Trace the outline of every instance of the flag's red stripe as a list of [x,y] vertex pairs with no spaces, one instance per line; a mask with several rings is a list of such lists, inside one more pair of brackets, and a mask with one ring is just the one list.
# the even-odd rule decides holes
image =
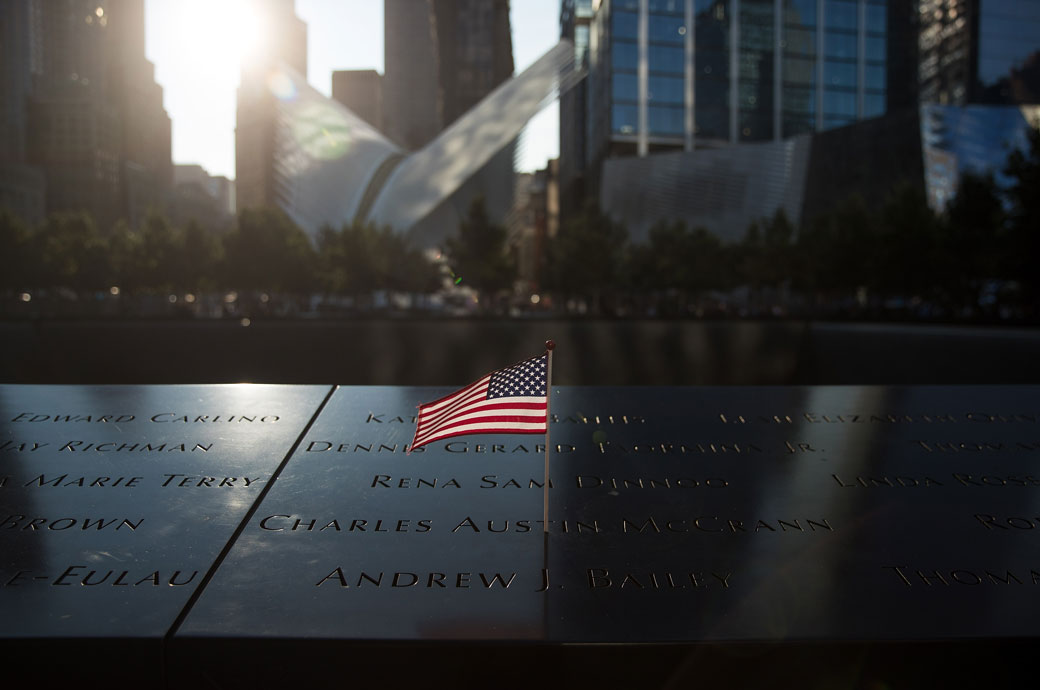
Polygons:
[[[417,442],[413,440],[414,442],[408,447],[413,450],[423,445],[448,438],[468,435],[472,435],[477,432],[468,431],[463,431],[440,434],[435,436],[426,438]],[[510,430],[495,431],[491,430],[486,433],[530,434],[536,434],[545,435],[545,429],[525,430]]]
[[472,389],[490,381],[490,374],[458,390],[453,392],[435,401],[422,405],[421,407],[432,409],[436,409],[444,402],[460,396],[464,396],[469,393]]
[[487,390],[487,385],[486,383],[481,386],[468,391],[442,403],[439,407],[432,409],[426,409],[424,405],[420,409],[424,411],[427,416],[440,416],[445,414],[449,414],[460,406],[474,402],[486,400]]
[[454,407],[450,410],[443,411],[429,416],[421,406],[418,421],[419,426],[434,424],[453,417],[472,413],[488,409],[530,409],[530,406],[541,407],[545,406],[544,398],[540,399],[531,398],[531,402],[519,402],[514,399],[507,398],[487,400],[482,395],[479,399],[466,401],[461,405]]
[[486,402],[486,391],[479,391],[464,399],[457,401],[450,406],[441,410],[430,413],[420,407],[420,422],[425,423],[437,423],[443,419],[447,419],[459,414],[463,414],[470,410],[477,408]]
[[[426,436],[446,428],[456,428],[461,426],[485,424],[495,420],[508,420],[526,424],[541,424],[545,427],[545,415],[547,411],[547,402],[537,403],[488,403],[469,407],[447,417],[439,418],[436,422],[419,419],[416,428],[416,437]],[[473,433],[479,433],[475,429]]]
[[545,423],[519,423],[510,425],[506,422],[500,422],[499,425],[489,424],[470,424],[454,425],[449,428],[439,429],[427,434],[423,434],[413,441],[413,447],[444,437],[465,434],[506,433],[546,433]]
[[457,409],[461,406],[486,400],[488,381],[482,381],[478,386],[469,388],[443,401],[440,405],[435,408],[431,408],[426,405],[420,405],[420,414],[429,417],[438,417],[448,414]]
[[424,434],[436,433],[438,431],[445,429],[456,428],[462,426],[470,426],[484,424],[494,424],[502,422],[529,423],[540,423],[545,427],[545,413],[543,408],[542,414],[524,415],[482,415],[477,417],[450,421],[433,428],[424,431]]
[[415,434],[416,438],[428,437],[447,429],[456,429],[464,427],[472,429],[472,433],[482,433],[485,428],[493,426],[498,427],[511,423],[515,426],[521,425],[529,429],[534,424],[544,429],[547,425],[544,410],[537,410],[518,414],[479,414],[464,418],[448,420],[441,424],[423,429]]
[[547,414],[548,406],[548,381],[546,380],[546,394],[541,396],[509,396],[488,400],[487,394],[491,379],[496,373],[511,370],[549,355],[545,354],[522,361],[510,367],[494,371],[463,388],[430,403],[420,406],[411,449],[436,440],[469,434],[498,433],[544,434],[548,432]]
[[528,410],[542,411],[543,415],[547,407],[545,402],[518,403],[514,402],[498,403],[489,401],[482,404],[470,406],[462,409],[446,418],[442,414],[433,419],[425,418],[421,408],[417,428],[425,429],[456,418],[500,410],[514,410],[521,412]]

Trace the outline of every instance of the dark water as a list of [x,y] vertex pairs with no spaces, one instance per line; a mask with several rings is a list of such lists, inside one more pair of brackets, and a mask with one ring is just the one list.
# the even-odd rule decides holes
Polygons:
[[547,337],[556,340],[554,383],[561,385],[658,385],[1040,383],[1040,330],[880,324],[843,324],[784,321],[755,322],[499,320],[424,320],[386,319],[343,321],[255,321],[248,325],[227,321],[69,321],[0,323],[0,381],[12,383],[212,383],[223,382],[332,383],[362,385],[456,385],[540,352]]

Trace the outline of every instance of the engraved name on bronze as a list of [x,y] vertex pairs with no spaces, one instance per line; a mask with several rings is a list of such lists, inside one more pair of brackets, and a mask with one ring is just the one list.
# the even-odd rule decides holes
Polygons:
[[3,578],[3,587],[15,587],[33,584],[43,584],[53,586],[73,586],[90,587],[103,585],[118,587],[158,587],[162,586],[177,587],[191,584],[198,575],[198,570],[175,570],[171,572],[166,570],[141,571],[121,570],[102,570],[79,564],[67,566],[58,576],[31,570],[18,570],[13,575]]
[[503,573],[493,572],[458,572],[452,573],[396,571],[392,572],[376,571],[358,571],[347,574],[340,565],[334,569],[314,584],[318,587],[329,584],[344,588],[409,588],[416,587],[433,589],[440,588],[449,588],[466,589],[477,587],[507,589],[515,581],[516,572]]
[[[86,414],[47,414],[31,412],[22,412],[9,420],[13,423],[55,424],[80,423],[100,423],[123,424],[138,420],[137,414]],[[151,422],[163,423],[272,423],[280,421],[280,415],[266,415],[250,414],[246,415],[224,414],[209,415],[187,414],[176,412],[163,412],[145,417]]]
[[812,424],[881,424],[885,425],[908,424],[992,423],[1036,423],[1040,417],[1037,413],[1000,413],[976,412],[949,414],[903,414],[881,413],[860,413],[824,414],[811,412],[793,414],[751,415],[718,413],[718,420],[725,424],[792,424],[806,422]]
[[[372,480],[368,488],[428,489],[445,488],[460,489],[466,486],[474,486],[479,489],[516,488],[543,489],[545,484],[544,480],[532,478],[520,479],[491,474],[482,476],[478,481],[470,482],[453,477],[447,479],[435,477],[413,477],[376,474]],[[611,489],[675,489],[704,488],[727,488],[730,481],[720,478],[662,477],[631,477],[625,478],[588,475],[578,475],[569,484],[580,489],[606,488]],[[549,479],[549,489],[555,488],[553,481]]]
[[[723,455],[760,454],[772,451],[788,455],[825,452],[825,449],[804,441],[786,440],[766,448],[751,442],[723,441],[699,441],[695,442],[651,441],[622,442],[603,440],[593,440],[590,445],[579,446],[568,443],[552,444],[551,451],[556,454],[572,453],[581,450],[593,450],[600,454],[665,455]],[[432,444],[415,449],[413,453],[422,453],[432,447],[456,454],[470,453],[487,454],[545,454],[545,445],[540,443],[475,443],[468,441],[453,440],[442,444]],[[410,449],[408,443],[362,442],[315,440],[307,443],[303,450],[309,453],[408,454]]]
[[991,585],[1013,585],[1040,584],[1040,572],[1036,569],[1011,570],[1002,568],[998,569],[961,569],[941,570],[930,568],[926,569],[916,568],[905,565],[887,565],[882,568],[890,572],[906,587],[922,586],[927,587],[950,587],[960,585],[968,586]]
[[171,442],[167,443],[137,442],[132,443],[116,441],[100,442],[70,441],[59,447],[58,452],[135,453],[160,453],[179,452],[184,453],[207,452],[213,449],[214,443],[186,442]]
[[36,442],[12,440],[7,440],[0,443],[0,452],[34,452],[51,444],[47,442]]
[[[337,566],[315,582],[314,587],[330,586],[341,589],[468,589],[505,590],[513,586],[538,593],[543,593],[552,589],[564,589],[565,584],[555,584],[559,574],[545,567],[535,572],[521,574],[515,571],[460,572],[355,570]],[[614,589],[635,591],[644,590],[682,590],[697,591],[730,589],[733,571],[673,570],[620,570],[599,566],[586,568],[580,571],[580,586],[592,590]],[[575,583],[573,576],[567,581]]]
[[610,588],[623,589],[627,588],[640,590],[645,589],[701,589],[716,588],[729,589],[732,572],[719,573],[710,571],[706,573],[695,571],[676,572],[666,571],[611,572],[607,567],[585,569],[588,587],[593,590]]
[[916,447],[922,449],[928,453],[978,453],[1001,452],[1035,452],[1040,451],[1040,441],[1013,442],[973,441],[943,441],[914,439],[909,442]]
[[[568,534],[603,533],[640,534],[692,533],[731,534],[767,534],[833,532],[834,528],[827,518],[738,518],[713,515],[704,515],[692,517],[667,517],[647,516],[604,519],[598,518],[576,518],[567,520],[515,519],[510,518],[478,519],[469,516],[450,522],[449,533],[478,534],[527,533],[542,532],[547,523],[549,532]],[[421,519],[316,517],[287,514],[272,514],[261,519],[258,524],[261,530],[272,532],[307,532],[382,533],[405,532],[427,533],[434,529],[433,518]]]
[[32,517],[16,514],[10,514],[0,520],[0,530],[41,531],[98,531],[102,530],[119,531],[125,528],[132,532],[140,528],[145,518],[130,519],[124,518],[62,517],[58,518]]
[[432,519],[393,519],[383,518],[379,519],[341,518],[312,518],[283,514],[273,514],[265,517],[258,522],[261,530],[276,532],[363,532],[381,533],[400,532],[425,533],[431,530]]
[[837,474],[830,475],[840,488],[878,488],[883,487],[902,488],[944,486],[943,482],[927,476],[921,477],[899,476],[866,476],[842,477]]
[[842,476],[835,473],[830,476],[840,488],[904,488],[953,486],[974,487],[1040,487],[1040,479],[1029,475],[977,475],[955,472],[950,475],[952,479],[943,481],[930,476],[892,476],[884,475],[878,476],[870,475]]
[[1040,517],[998,516],[982,513],[978,513],[973,516],[979,523],[988,530],[1006,531],[1023,530],[1033,530],[1040,527]]
[[[34,476],[28,480],[20,479],[12,481],[12,487],[16,485],[25,488],[135,488],[140,486],[157,484],[161,487],[184,488],[218,488],[222,489],[247,488],[266,481],[264,477],[209,476],[166,473],[160,476],[147,479],[143,476],[110,476],[62,474],[52,474],[42,473]],[[14,478],[9,475],[0,476],[0,489]]]

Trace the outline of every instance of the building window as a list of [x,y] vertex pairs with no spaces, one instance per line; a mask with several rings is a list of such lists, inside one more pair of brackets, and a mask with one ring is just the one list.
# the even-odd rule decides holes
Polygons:
[[684,131],[684,109],[680,107],[674,107],[654,105],[648,108],[649,131],[651,135],[670,136],[681,136]]
[[615,103],[612,107],[612,131],[621,134],[635,135],[637,131],[638,119],[637,106],[633,104],[623,104]]
[[857,109],[857,100],[855,91],[825,90],[824,95],[824,108],[825,116],[855,117]]
[[653,102],[683,104],[685,88],[684,79],[679,77],[668,77],[656,75],[650,75],[649,80],[649,100]]
[[886,59],[886,38],[867,35],[866,40],[866,60],[883,61]]
[[783,78],[785,83],[789,83],[801,85],[814,85],[816,77],[816,65],[815,60],[797,57],[785,57],[783,61]]
[[784,0],[784,21],[789,25],[798,25],[810,27],[816,26],[817,20],[817,4],[816,0]]
[[677,74],[684,74],[685,53],[683,48],[678,46],[649,45],[649,68],[651,72]]
[[614,72],[612,79],[612,97],[614,101],[625,101],[636,102],[638,97],[638,86],[637,75],[633,73],[621,72]]
[[824,15],[827,28],[843,29],[853,31],[857,30],[858,26],[858,7],[855,1],[850,2],[846,0],[827,0],[825,4]]
[[683,15],[685,10],[685,4],[684,0],[649,0],[649,11],[652,13],[669,13]]
[[624,39],[637,40],[638,36],[638,14],[634,12],[622,11],[614,10],[611,21],[613,36],[616,39]]
[[618,40],[614,43],[613,47],[612,64],[615,69],[621,69],[635,71],[638,66],[638,47],[636,43]]
[[854,89],[857,85],[857,67],[855,63],[827,60],[824,62],[824,82],[828,87],[832,86],[850,88]]
[[814,29],[793,28],[789,26],[784,29],[783,48],[789,53],[807,55],[816,55],[816,33]]
[[868,4],[866,8],[866,30],[869,32],[884,34],[887,30],[887,7],[884,5]]
[[825,32],[825,55],[829,58],[855,59],[857,55],[857,36],[854,34],[829,31]]
[[864,117],[868,118],[881,116],[885,113],[886,99],[884,94],[867,93],[865,96],[864,109]]
[[683,17],[679,17],[664,15],[657,15],[651,14],[649,17],[649,40],[653,43],[671,43],[682,44],[685,39],[686,28]]
[[885,90],[887,78],[885,65],[879,64],[868,63],[865,68],[865,88],[875,90]]

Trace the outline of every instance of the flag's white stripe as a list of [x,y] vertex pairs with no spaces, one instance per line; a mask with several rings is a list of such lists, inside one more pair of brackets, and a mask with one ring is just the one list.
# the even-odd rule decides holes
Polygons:
[[[453,409],[452,414],[459,414],[464,413],[478,407],[488,405],[539,405],[544,407],[546,404],[546,396],[520,396],[486,399],[482,396],[477,399],[471,399],[459,402],[464,403]],[[441,411],[437,413],[433,414],[428,413],[426,409],[422,408],[420,413],[423,420],[438,419],[445,416],[446,411]]]
[[477,423],[455,427],[445,430],[438,430],[428,434],[423,434],[415,439],[413,447],[446,437],[471,433],[478,433],[482,431],[493,430],[505,433],[512,431],[528,431],[543,432],[546,427],[545,421],[536,423],[505,422],[491,423]]
[[423,409],[420,410],[422,419],[436,421],[449,417],[474,405],[483,404],[486,400],[486,387],[475,391],[464,397],[460,397],[452,402],[452,404],[430,413]]
[[435,412],[440,409],[450,404],[461,397],[467,397],[476,387],[482,387],[486,392],[486,385],[490,379],[490,374],[469,385],[465,388],[455,392],[448,397],[438,402],[432,403],[423,407],[431,412]]
[[[428,415],[425,409],[421,409],[417,427],[421,429],[439,424],[445,421],[450,421],[479,412],[487,408],[487,414],[513,415],[534,415],[539,414],[544,417],[545,413],[546,400],[545,396],[532,397],[524,396],[512,396],[514,397],[497,398],[489,400],[481,399],[469,402],[465,405],[454,410],[448,415],[442,414],[434,416]],[[493,409],[494,405],[532,404],[541,406],[541,409],[510,408]]]
[[466,411],[474,407],[486,403],[486,391],[482,391],[463,399],[456,401],[455,405],[442,409],[433,413],[429,413],[424,409],[420,409],[421,423],[435,422]]
[[471,420],[478,420],[490,417],[511,417],[520,418],[525,421],[545,423],[546,412],[544,407],[540,409],[528,410],[507,409],[503,410],[489,410],[485,411],[479,410],[466,414],[454,416],[447,420],[443,420],[437,424],[425,425],[420,425],[420,431],[426,432],[432,429],[438,429],[450,425],[454,425],[459,422]]

